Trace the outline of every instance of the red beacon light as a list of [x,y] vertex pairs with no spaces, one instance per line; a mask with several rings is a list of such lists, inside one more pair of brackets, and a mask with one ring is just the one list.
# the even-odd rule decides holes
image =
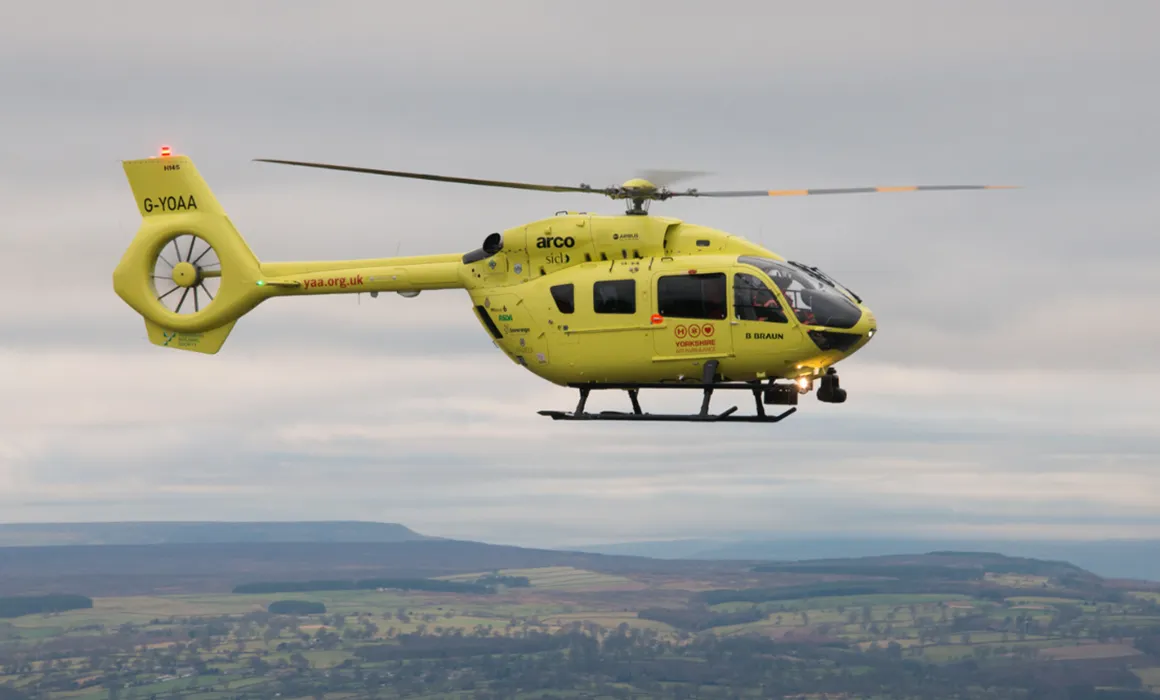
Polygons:
[[171,154],[171,148],[167,145],[162,145],[160,151],[160,157],[169,157]]

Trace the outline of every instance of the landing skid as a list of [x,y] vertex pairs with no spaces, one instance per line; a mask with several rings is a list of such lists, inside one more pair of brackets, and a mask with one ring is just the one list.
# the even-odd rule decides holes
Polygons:
[[[759,382],[715,382],[717,364],[715,360],[706,364],[704,376],[700,384],[655,383],[603,383],[573,384],[569,386],[580,391],[580,400],[574,412],[542,410],[537,413],[555,420],[655,421],[666,422],[726,422],[777,423],[797,411],[795,406],[781,413],[773,415],[766,414],[762,400],[763,392],[769,387]],[[650,414],[642,411],[638,398],[640,389],[672,389],[699,390],[704,393],[700,412],[695,414]],[[709,413],[710,398],[715,390],[747,390],[753,392],[756,408],[756,415],[734,415],[738,408],[734,406],[720,413]],[[627,392],[632,405],[632,412],[608,411],[589,413],[584,411],[589,395],[592,390],[623,390]]]

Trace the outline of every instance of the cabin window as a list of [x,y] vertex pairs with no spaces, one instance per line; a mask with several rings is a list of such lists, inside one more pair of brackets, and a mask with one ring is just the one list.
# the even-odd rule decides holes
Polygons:
[[564,314],[572,314],[574,311],[574,285],[570,283],[568,284],[558,285],[551,287],[550,291],[554,301],[559,311]]
[[665,276],[658,279],[658,313],[664,317],[721,320],[727,317],[727,288],[726,275],[722,273],[710,273],[708,274],[686,274]]
[[618,314],[635,314],[635,280],[629,279],[621,280],[602,281],[594,283],[594,300],[593,305],[595,313]]
[[787,323],[787,317],[781,305],[772,291],[756,276],[742,273],[737,273],[734,280],[735,298],[734,302],[736,318],[740,320],[781,323]]

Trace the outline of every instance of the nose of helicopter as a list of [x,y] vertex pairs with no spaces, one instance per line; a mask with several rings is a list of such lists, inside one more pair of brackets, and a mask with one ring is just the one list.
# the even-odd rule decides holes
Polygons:
[[859,321],[855,326],[853,330],[862,337],[855,349],[859,349],[867,344],[877,333],[877,321],[872,311],[868,308],[863,306],[863,312]]

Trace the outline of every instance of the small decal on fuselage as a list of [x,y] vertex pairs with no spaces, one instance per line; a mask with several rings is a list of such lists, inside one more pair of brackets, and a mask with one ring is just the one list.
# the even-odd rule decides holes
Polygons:
[[745,337],[748,341],[749,339],[758,340],[784,340],[784,333],[762,333],[764,332],[750,333],[746,332]]

